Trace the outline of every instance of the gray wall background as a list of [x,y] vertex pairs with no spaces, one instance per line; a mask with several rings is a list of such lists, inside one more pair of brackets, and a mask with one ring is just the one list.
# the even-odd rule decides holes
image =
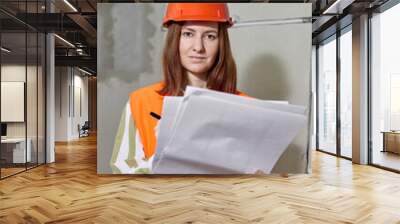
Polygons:
[[[109,162],[112,152],[112,148],[122,109],[127,101],[130,92],[138,88],[162,80],[161,55],[166,32],[161,29],[162,18],[165,10],[165,4],[147,3],[100,3],[98,7],[98,130],[97,172],[102,174],[111,173]],[[311,23],[303,24],[290,24],[235,28],[229,30],[232,48],[238,70],[238,89],[252,96],[261,99],[276,100],[286,100],[292,104],[303,105],[310,108],[311,86]],[[279,19],[311,16],[311,4],[233,3],[229,3],[230,15],[242,20]],[[304,173],[309,171],[308,134],[309,128],[305,127],[282,156],[272,172]]]

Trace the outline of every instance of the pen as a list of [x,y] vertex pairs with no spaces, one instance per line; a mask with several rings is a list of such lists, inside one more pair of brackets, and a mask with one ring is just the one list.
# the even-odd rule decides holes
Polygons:
[[161,118],[161,116],[153,112],[150,112],[150,115],[158,120],[162,119]]

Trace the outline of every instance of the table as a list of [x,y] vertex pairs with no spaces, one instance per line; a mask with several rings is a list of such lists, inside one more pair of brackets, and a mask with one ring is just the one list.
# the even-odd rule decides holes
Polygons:
[[[1,153],[2,159],[6,159],[6,162],[15,163],[22,163],[31,162],[31,145],[32,143],[30,137],[29,139],[28,137],[25,143],[25,138],[7,138],[5,139],[1,139],[2,152]],[[27,143],[26,152],[25,150],[25,145],[27,141]]]
[[400,154],[400,131],[383,131],[380,133],[383,133],[383,151],[381,152],[390,152]]

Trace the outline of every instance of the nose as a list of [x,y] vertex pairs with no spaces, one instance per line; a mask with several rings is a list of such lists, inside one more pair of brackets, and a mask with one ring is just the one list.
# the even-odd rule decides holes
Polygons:
[[202,53],[205,50],[203,41],[202,37],[198,36],[194,38],[193,49],[196,52]]

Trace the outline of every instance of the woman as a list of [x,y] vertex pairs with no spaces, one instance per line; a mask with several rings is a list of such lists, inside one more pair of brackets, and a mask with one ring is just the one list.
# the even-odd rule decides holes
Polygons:
[[163,26],[168,28],[163,55],[163,65],[164,81],[136,90],[130,94],[130,98],[122,114],[110,164],[114,173],[151,173],[151,167],[156,145],[155,128],[158,121],[149,113],[161,114],[164,96],[182,96],[187,85],[242,95],[236,88],[236,66],[231,51],[227,29],[233,24],[229,14],[226,3],[169,3],[163,22]]

